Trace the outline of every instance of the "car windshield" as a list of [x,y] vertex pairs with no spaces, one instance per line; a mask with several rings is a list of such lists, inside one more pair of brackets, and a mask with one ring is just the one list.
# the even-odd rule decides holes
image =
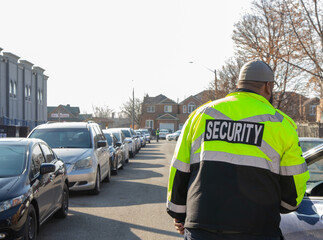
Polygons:
[[149,134],[149,133],[148,129],[140,129],[140,131],[146,133],[144,134]]
[[121,141],[120,138],[120,134],[116,132],[111,133],[116,137],[119,142]]
[[126,137],[131,138],[130,132],[127,130],[122,130],[122,131]]
[[301,139],[300,144],[301,147],[303,152],[305,152],[312,148],[313,148],[321,144],[323,144],[323,141],[321,140],[312,140],[302,141]]
[[38,138],[43,140],[52,148],[92,148],[92,146],[90,134],[89,130],[86,128],[52,128],[48,129],[37,129],[29,136],[32,138]]
[[112,139],[110,134],[108,133],[104,133],[105,136],[107,140],[109,146],[110,146],[114,145],[112,143]]
[[323,160],[318,161],[308,166],[308,169],[310,174],[310,178],[308,182],[316,182],[323,181]]
[[26,151],[27,147],[25,146],[5,145],[1,145],[0,148],[0,178],[18,176],[22,173],[25,167],[26,155]]

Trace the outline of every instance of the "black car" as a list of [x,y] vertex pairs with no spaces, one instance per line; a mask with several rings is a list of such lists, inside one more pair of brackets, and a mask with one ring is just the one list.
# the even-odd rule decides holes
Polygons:
[[39,139],[15,138],[4,138],[0,140],[0,235],[0,239],[35,239],[39,230],[39,226],[55,213],[57,217],[65,218],[68,213],[68,202],[69,198],[68,183],[65,164],[57,156],[45,142]]
[[117,175],[118,171],[118,169],[123,169],[123,164],[124,166],[125,161],[123,157],[123,152],[121,148],[121,144],[113,134],[104,130],[103,131],[103,132],[107,140],[109,148],[110,153],[111,171],[113,175]]

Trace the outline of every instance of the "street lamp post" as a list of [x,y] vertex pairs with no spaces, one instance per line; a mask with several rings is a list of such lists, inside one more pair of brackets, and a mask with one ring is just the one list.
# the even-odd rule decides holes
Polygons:
[[[218,86],[217,81],[217,74],[216,69],[213,70],[209,68],[202,65],[204,68],[212,72],[213,74],[214,72],[214,86],[215,94],[215,98],[216,100],[218,93],[218,91],[217,84]],[[192,61],[188,62],[193,64],[194,62]]]
[[[134,107],[134,87],[133,85],[132,99],[132,128],[134,131],[134,112],[135,114]],[[132,81],[133,83],[133,80]]]

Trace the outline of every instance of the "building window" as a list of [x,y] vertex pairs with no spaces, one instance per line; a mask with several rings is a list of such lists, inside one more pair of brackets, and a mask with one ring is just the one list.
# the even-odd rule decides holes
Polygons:
[[314,116],[316,115],[316,105],[310,105],[309,110],[309,115]]
[[17,94],[17,84],[18,83],[14,82],[13,87],[13,94],[15,98]]
[[9,88],[9,93],[11,97],[13,93],[13,83],[14,82],[10,81]]
[[164,112],[170,113],[171,111],[172,113],[172,106],[170,105],[165,105],[164,108]]
[[183,113],[186,113],[187,111],[187,106],[185,105],[183,105]]
[[153,120],[146,120],[146,127],[148,128],[152,128],[153,130]]
[[148,106],[147,108],[147,112],[152,113],[156,112],[155,111],[155,106]]
[[188,105],[188,113],[189,113],[193,112],[196,108],[196,106],[194,102],[190,102]]

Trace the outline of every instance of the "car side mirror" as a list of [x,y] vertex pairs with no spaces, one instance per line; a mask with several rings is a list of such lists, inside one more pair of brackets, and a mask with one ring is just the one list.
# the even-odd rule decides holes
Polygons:
[[98,141],[97,144],[97,148],[106,147],[107,146],[107,142],[102,140],[100,141]]
[[40,175],[43,175],[48,173],[55,172],[56,167],[55,164],[49,163],[42,163],[40,167]]
[[116,147],[121,147],[122,143],[121,145],[121,142],[116,142],[115,146],[116,144]]

